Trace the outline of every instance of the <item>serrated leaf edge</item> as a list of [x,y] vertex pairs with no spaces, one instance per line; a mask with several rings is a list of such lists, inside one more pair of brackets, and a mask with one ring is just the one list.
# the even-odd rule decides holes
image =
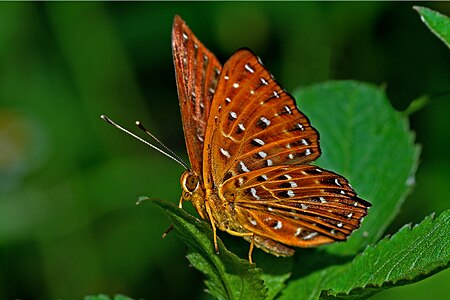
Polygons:
[[[415,275],[414,278],[406,279],[403,278],[399,279],[389,280],[385,281],[381,284],[375,284],[369,283],[362,286],[357,286],[352,288],[346,292],[336,292],[332,289],[321,290],[320,299],[324,296],[338,297],[345,296],[349,296],[354,293],[360,290],[365,290],[371,288],[387,288],[390,286],[394,286],[398,283],[404,281],[409,284],[414,283],[421,280],[424,275],[434,274],[450,266],[450,260],[447,261],[440,265],[439,265],[432,270],[427,272],[420,272]],[[426,217],[419,223],[415,224],[413,227],[411,223],[406,224],[399,229],[394,235],[390,236],[386,236],[382,239],[375,245],[368,245],[364,250],[364,251],[356,256],[355,259],[358,259],[358,257],[363,256],[365,252],[371,249],[375,249],[381,245],[391,240],[396,238],[397,234],[398,234],[407,230],[412,231],[417,227],[427,222],[432,222],[436,220],[434,212]],[[448,211],[448,210],[441,213],[439,217]],[[378,293],[378,291],[374,291],[374,293]]]

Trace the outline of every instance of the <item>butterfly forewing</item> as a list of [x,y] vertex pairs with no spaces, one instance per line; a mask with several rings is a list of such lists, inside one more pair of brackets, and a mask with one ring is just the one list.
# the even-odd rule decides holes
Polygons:
[[207,149],[203,160],[211,164],[205,164],[203,172],[205,178],[210,177],[208,181],[213,186],[232,176],[261,168],[279,165],[307,163],[317,158],[320,154],[317,131],[310,124],[307,118],[296,107],[294,99],[280,87],[254,54],[246,48],[238,51],[228,60],[224,66],[214,97],[209,120],[206,141],[213,146]]
[[197,38],[182,19],[176,15],[173,26],[172,37],[173,58],[175,69],[179,101],[182,114],[182,120],[185,139],[192,170],[197,174],[201,174],[203,146],[206,131],[207,121],[213,96],[214,95],[221,69],[221,65],[217,59]]
[[226,201],[232,203],[235,209],[237,222],[246,229],[258,235],[262,235],[287,245],[302,247],[310,247],[331,242],[337,240],[344,240],[354,229],[358,228],[361,220],[366,214],[369,203],[357,197],[345,178],[334,173],[315,166],[305,165],[298,166],[280,166],[263,168],[230,178],[220,187],[219,192]]

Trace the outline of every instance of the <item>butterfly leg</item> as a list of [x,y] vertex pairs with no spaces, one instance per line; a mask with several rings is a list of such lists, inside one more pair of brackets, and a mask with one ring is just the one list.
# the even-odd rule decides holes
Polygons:
[[[217,254],[219,254],[219,250],[218,246],[217,239],[216,227],[213,219],[211,209],[207,201],[205,201],[205,205],[206,211],[212,227],[213,233],[213,237],[215,250]],[[251,241],[250,248],[248,256],[249,258],[249,262],[252,263],[252,254],[254,246],[254,233],[246,232],[246,233],[234,231],[229,229],[224,230],[230,234],[236,236],[244,237],[245,236],[251,236]]]
[[252,254],[254,247],[254,233],[247,232],[245,233],[234,231],[227,229],[226,232],[232,235],[241,237],[250,236],[251,236],[250,247],[248,255],[249,261],[251,263],[253,263],[252,258]]
[[251,239],[251,240],[248,256],[250,265],[251,264],[253,263],[252,258],[252,254],[254,247],[254,234],[252,234]]
[[[173,225],[172,223],[167,230],[162,234],[162,238],[164,239],[169,233],[170,232],[171,232],[174,226]],[[180,209],[182,209],[183,197],[181,197],[179,203],[179,205],[178,205]]]
[[168,235],[171,230],[172,232],[173,227],[174,227],[172,223],[167,230],[162,234],[161,238],[163,239]]
[[218,253],[219,255],[219,250],[218,246],[217,239],[216,227],[214,221],[212,217],[211,209],[207,201],[205,201],[205,205],[206,211],[212,227],[213,233],[213,237],[214,247],[217,255]]

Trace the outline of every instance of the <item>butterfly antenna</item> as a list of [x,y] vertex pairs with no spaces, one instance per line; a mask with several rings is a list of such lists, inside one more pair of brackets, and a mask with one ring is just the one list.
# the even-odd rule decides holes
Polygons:
[[143,125],[140,121],[136,121],[135,124],[142,130],[152,138],[163,148],[169,153],[173,156],[175,157],[186,166],[187,165],[180,156],[179,156],[163,143],[155,136],[143,126]]
[[111,125],[124,132],[140,141],[145,144],[158,151],[176,162],[182,166],[187,170],[189,170],[189,166],[177,155],[172,151],[169,149],[153,136],[151,135],[159,144],[163,146],[164,150],[165,149],[169,151],[167,152],[156,146],[145,140],[140,137],[117,124],[108,117],[104,115],[99,116],[105,121]]

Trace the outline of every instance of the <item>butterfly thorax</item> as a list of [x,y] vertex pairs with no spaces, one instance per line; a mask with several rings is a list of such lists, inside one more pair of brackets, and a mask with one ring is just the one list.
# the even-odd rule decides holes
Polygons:
[[[234,214],[233,203],[225,200],[222,194],[221,196],[216,189],[205,191],[200,178],[195,172],[188,170],[183,173],[180,179],[180,183],[182,187],[182,201],[191,201],[201,218],[205,219],[209,219],[214,222],[217,228],[224,231],[228,229],[239,232],[243,231],[242,226],[233,226],[238,224],[234,220]],[[209,214],[206,206],[208,205],[209,207]]]

